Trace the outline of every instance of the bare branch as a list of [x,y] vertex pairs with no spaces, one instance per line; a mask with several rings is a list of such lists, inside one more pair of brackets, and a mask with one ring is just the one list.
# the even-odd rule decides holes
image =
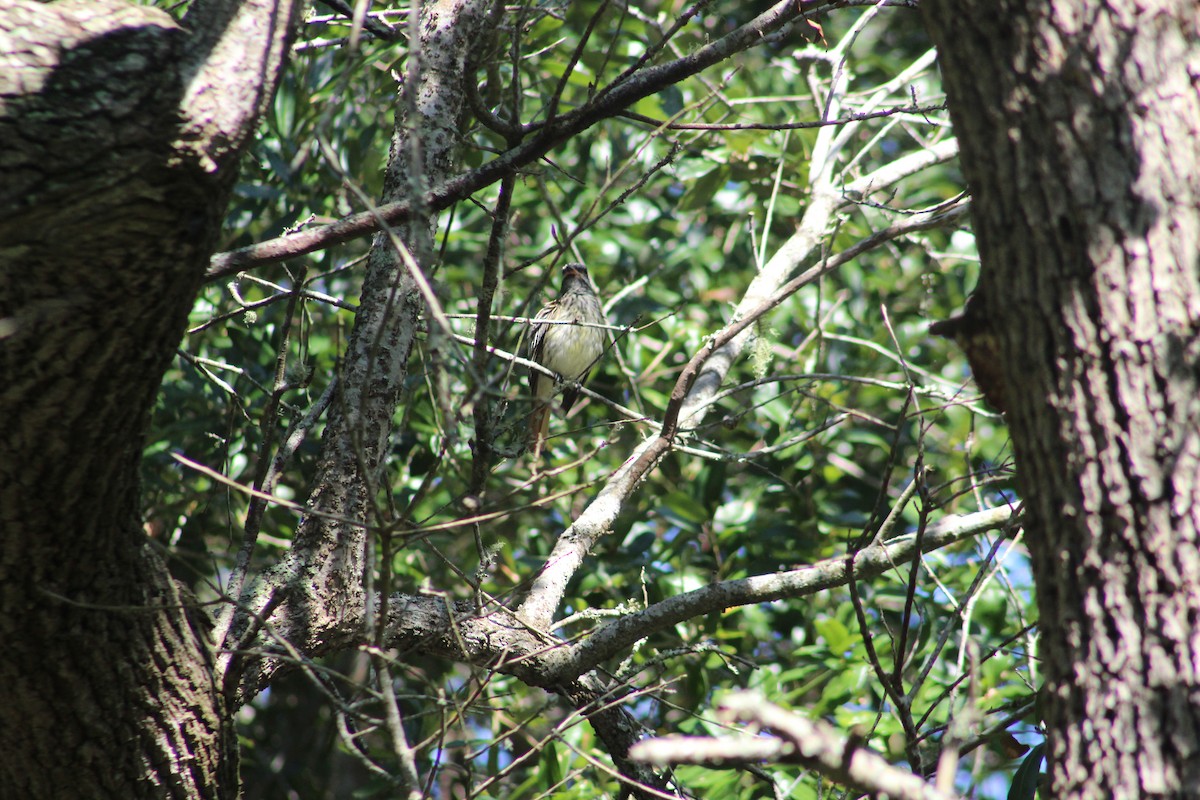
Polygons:
[[865,195],[882,188],[891,186],[900,180],[936,164],[951,160],[958,155],[958,139],[950,138],[921,150],[890,161],[873,172],[856,179],[844,187],[844,193]]
[[[675,596],[605,625],[578,643],[555,650],[540,657],[545,680],[556,681],[581,674],[623,651],[637,641],[685,620],[739,606],[809,595],[848,582],[847,557],[836,557],[796,570],[717,583]],[[928,529],[920,544],[922,552],[928,552],[989,530],[1001,528],[1010,523],[1013,513],[1009,507],[998,507],[960,517],[948,517]],[[907,535],[865,548],[853,557],[853,574],[859,578],[873,577],[914,557],[918,543],[915,536]]]
[[943,104],[920,105],[912,104],[864,113],[853,112],[836,119],[830,119],[781,123],[686,123],[660,120],[644,115],[631,112],[623,112],[620,116],[665,130],[730,131],[756,130],[761,131],[780,131],[810,129],[834,126],[842,126],[852,122],[858,122],[889,117],[901,114],[923,114],[946,109]]
[[836,201],[829,192],[814,201],[796,233],[760,272],[735,312],[736,321],[712,337],[682,370],[666,409],[660,433],[640,446],[609,479],[604,488],[560,538],[520,610],[522,618],[539,627],[548,628],[568,582],[598,538],[607,532],[627,499],[661,458],[670,450],[681,430],[697,427],[709,407],[709,398],[719,391],[725,376],[748,339],[750,326],[798,290],[880,244],[906,234],[956,222],[964,216],[968,205],[962,202],[942,213],[916,215],[864,239],[853,247],[785,282],[787,271],[815,249]]
[[732,720],[771,730],[779,735],[780,739],[765,739],[758,737],[667,737],[641,742],[631,750],[631,757],[661,766],[673,764],[696,764],[714,766],[756,763],[763,760],[804,765],[840,783],[869,794],[885,796],[894,800],[954,800],[960,795],[940,791],[920,777],[893,765],[881,756],[837,732],[831,725],[807,719],[768,702],[758,692],[739,692],[727,698],[721,705],[722,714]]
[[375,210],[353,214],[335,223],[298,232],[237,250],[214,255],[205,278],[210,281],[252,267],[275,262],[349,241],[371,233],[379,228],[380,220],[393,225],[408,219],[417,208],[440,211],[540,158],[556,146],[603,120],[616,115],[629,105],[674,84],[759,43],[766,34],[778,30],[799,18],[798,4],[791,0],[783,0],[745,25],[689,55],[646,70],[606,92],[600,92],[592,102],[541,127],[534,139],[505,153],[474,170],[435,186],[416,201],[404,200],[384,205]]

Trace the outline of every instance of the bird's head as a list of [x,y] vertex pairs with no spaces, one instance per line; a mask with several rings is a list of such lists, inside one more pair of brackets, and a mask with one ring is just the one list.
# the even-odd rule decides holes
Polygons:
[[586,282],[588,279],[588,273],[585,265],[578,262],[574,262],[563,265],[562,270],[564,281],[569,279],[576,278],[582,279]]
[[590,286],[589,278],[587,269],[584,264],[577,262],[573,262],[567,264],[562,267],[562,288],[564,291],[569,287],[579,285]]

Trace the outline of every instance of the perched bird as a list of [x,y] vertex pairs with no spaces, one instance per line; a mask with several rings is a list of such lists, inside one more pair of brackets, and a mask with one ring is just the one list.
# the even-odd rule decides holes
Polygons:
[[[529,439],[535,460],[539,458],[548,430],[551,400],[559,382],[582,383],[604,351],[604,329],[596,326],[605,324],[605,316],[599,299],[590,282],[586,267],[580,263],[569,263],[563,267],[563,282],[558,298],[544,306],[535,317],[528,351],[530,359],[556,373],[554,380],[538,370],[530,369],[530,386],[535,408],[531,417]],[[578,386],[568,386],[563,393],[563,411],[568,413],[578,395]]]
[[987,401],[999,412],[1004,413],[1008,410],[1006,380],[999,350],[999,342],[993,331],[992,325],[987,313],[982,290],[978,289],[969,297],[962,313],[951,318],[933,323],[928,327],[931,334],[951,339],[963,349],[977,385]]

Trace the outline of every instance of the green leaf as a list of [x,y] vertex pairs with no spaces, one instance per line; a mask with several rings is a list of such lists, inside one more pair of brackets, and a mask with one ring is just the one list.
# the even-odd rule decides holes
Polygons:
[[849,629],[837,618],[829,618],[816,621],[815,626],[818,633],[824,638],[829,650],[836,654],[845,653],[853,647],[855,639],[850,633]]
[[1031,749],[1015,772],[1011,786],[1007,796],[1008,800],[1034,800],[1037,792],[1041,777],[1045,745],[1043,741]]

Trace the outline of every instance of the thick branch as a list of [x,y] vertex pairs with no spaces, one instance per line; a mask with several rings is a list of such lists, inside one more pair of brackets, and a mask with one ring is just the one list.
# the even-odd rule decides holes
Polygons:
[[182,21],[190,31],[181,62],[181,78],[185,91],[180,105],[183,122],[178,149],[189,152],[206,172],[214,172],[238,154],[254,130],[268,102],[274,95],[291,42],[296,32],[300,3],[295,0],[195,0]]
[[[806,596],[847,582],[846,557],[838,557],[792,571],[719,583],[666,600],[601,628],[579,644],[571,645],[534,629],[503,607],[479,615],[472,603],[422,595],[395,594],[390,600],[386,626],[386,646],[481,666],[491,666],[535,686],[550,688],[570,681],[605,658],[618,654],[637,640],[684,620],[738,606]],[[950,517],[926,531],[921,547],[927,553],[1012,523],[1013,511],[1005,506],[958,517]],[[867,580],[912,559],[917,541],[914,535],[907,535],[865,548],[856,555],[853,572],[856,579]]]
[[[810,595],[822,590],[845,584],[849,574],[846,557],[836,557],[800,569],[712,584],[668,599],[603,626],[576,644],[554,650],[538,659],[546,681],[559,681],[586,672],[607,659],[625,651],[637,641],[686,620],[740,606]],[[948,517],[927,530],[920,544],[922,552],[928,552],[981,533],[1009,525],[1013,511],[1007,507],[999,507],[960,517]],[[853,574],[859,579],[875,576],[898,564],[911,562],[917,543],[915,536],[907,535],[862,550],[855,556]]]

